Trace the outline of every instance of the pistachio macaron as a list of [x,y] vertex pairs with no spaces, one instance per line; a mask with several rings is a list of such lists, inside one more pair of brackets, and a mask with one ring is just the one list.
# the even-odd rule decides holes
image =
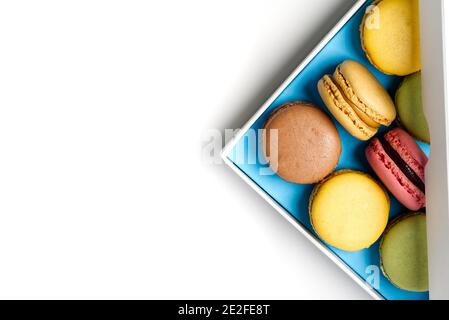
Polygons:
[[380,249],[381,266],[384,274],[395,286],[401,289],[413,292],[426,292],[429,290],[428,269],[427,243],[426,220],[426,214],[418,212],[409,214],[402,215],[390,224],[381,242]]
[[369,8],[364,17],[361,27],[361,35],[362,47],[371,63],[381,71],[387,74],[402,76],[408,75],[421,70],[420,52],[420,32],[419,9],[419,0],[377,0]]
[[351,252],[359,251],[370,247],[379,239],[387,226],[390,208],[390,200],[389,196],[383,187],[369,175],[358,171],[343,170],[335,173],[316,186],[310,198],[309,206],[310,220],[314,230],[323,241],[336,248]]
[[397,115],[394,103],[389,94],[372,73],[363,65],[355,61],[347,60],[338,66],[335,71],[333,76],[329,75],[325,75],[318,83],[318,90],[323,101],[329,110],[337,120],[351,135],[360,140],[365,141],[370,139],[377,133],[380,126],[390,126],[395,119]]
[[430,143],[430,129],[424,112],[422,96],[421,72],[418,72],[409,76],[405,77],[398,89],[395,98],[399,121],[402,127],[408,131],[413,137],[423,142]]

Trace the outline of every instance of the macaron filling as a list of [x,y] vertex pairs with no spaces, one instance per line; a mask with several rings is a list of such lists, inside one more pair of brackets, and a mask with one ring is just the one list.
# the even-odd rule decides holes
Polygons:
[[378,137],[379,140],[385,152],[391,159],[411,183],[413,183],[419,190],[425,194],[425,183],[421,178],[406,162],[399,154],[384,137]]
[[369,108],[366,104],[355,92],[352,87],[350,83],[344,76],[340,65],[336,69],[334,76],[335,82],[339,83],[341,88],[344,88],[345,97],[350,100],[354,106],[357,113],[364,121],[368,125],[374,128],[378,128],[381,125],[389,126],[391,123],[391,121],[387,119],[380,114],[376,112],[371,108]]
[[331,77],[326,75],[323,78],[321,82],[324,88],[332,99],[334,106],[346,115],[356,128],[368,139],[375,134],[377,130],[366,124],[359,116],[356,111],[351,102],[349,102],[336,82]]

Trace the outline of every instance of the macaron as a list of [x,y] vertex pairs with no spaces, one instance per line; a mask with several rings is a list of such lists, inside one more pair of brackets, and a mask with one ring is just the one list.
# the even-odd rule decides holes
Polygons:
[[366,149],[366,157],[370,165],[380,179],[401,204],[410,210],[416,211],[426,206],[425,185],[425,167],[428,161],[427,157],[411,136],[407,132],[400,128],[396,128],[388,132],[382,137],[373,139]]
[[264,127],[265,131],[264,140],[265,155],[273,171],[286,181],[298,184],[312,184],[320,181],[331,173],[337,166],[342,151],[340,138],[336,127],[328,115],[311,103],[303,102],[290,102],[276,109],[270,116]]
[[417,139],[430,144],[430,130],[424,113],[422,99],[421,72],[418,72],[407,77],[403,80],[396,93],[396,105],[401,126]]
[[396,118],[397,113],[393,102],[389,94],[372,73],[363,65],[355,61],[348,60],[339,65],[332,76],[326,74],[318,83],[318,90],[323,101],[329,110],[337,120],[351,135],[360,140],[366,141],[373,137],[377,132],[380,126],[389,126]]
[[310,199],[309,206],[310,220],[314,230],[323,241],[336,248],[346,251],[353,252],[368,248],[379,239],[387,226],[390,208],[390,197],[380,184],[367,174],[357,171],[343,170],[335,173],[315,187]]
[[419,0],[379,0],[374,2],[365,15],[361,27],[361,33],[362,47],[371,63],[381,71],[387,74],[402,76],[408,75],[421,70],[420,51],[420,31],[419,8]]
[[424,213],[414,213],[404,215],[392,222],[385,233],[380,246],[380,251],[381,267],[384,274],[392,284],[401,289],[413,292],[426,292],[429,290],[428,269],[427,241],[426,218]]

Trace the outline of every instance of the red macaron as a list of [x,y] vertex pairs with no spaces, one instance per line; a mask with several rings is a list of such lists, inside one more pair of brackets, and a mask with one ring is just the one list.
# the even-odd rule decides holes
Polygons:
[[425,167],[428,161],[428,158],[417,144],[413,137],[399,127],[388,132],[382,137],[373,139],[367,148],[365,154],[370,165],[380,179],[395,197],[401,203],[410,210],[415,211],[426,207],[425,186]]

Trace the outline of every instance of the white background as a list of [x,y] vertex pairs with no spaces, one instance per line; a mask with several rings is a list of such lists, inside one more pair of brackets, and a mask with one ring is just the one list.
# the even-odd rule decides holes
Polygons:
[[0,1],[0,298],[57,298],[298,299],[365,299],[369,296],[281,217],[227,167],[204,164],[201,155],[204,132],[209,129],[239,128],[250,117],[352,5],[353,0],[238,0],[144,1],[57,0],[53,1]]

